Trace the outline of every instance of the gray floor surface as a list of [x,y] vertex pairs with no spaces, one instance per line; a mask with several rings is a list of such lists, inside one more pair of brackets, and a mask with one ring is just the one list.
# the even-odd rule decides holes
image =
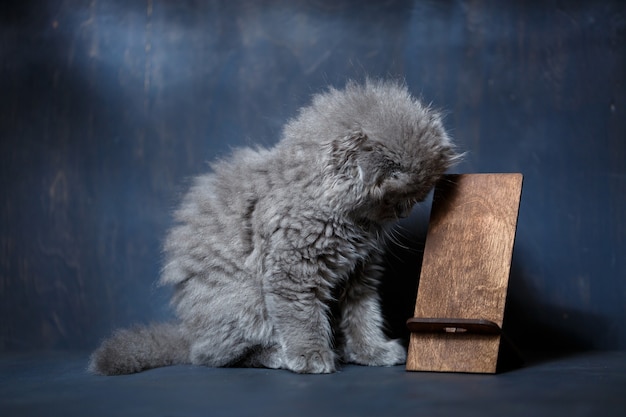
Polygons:
[[84,370],[88,353],[56,353],[38,354],[0,354],[0,416],[233,416],[500,416],[626,416],[626,352],[593,352],[576,354],[527,363],[523,368],[495,375],[427,373],[406,372],[403,367],[377,368],[346,366],[338,373],[330,375],[297,375],[287,371],[260,369],[222,369],[188,366],[161,368],[129,376],[104,377],[87,374]]

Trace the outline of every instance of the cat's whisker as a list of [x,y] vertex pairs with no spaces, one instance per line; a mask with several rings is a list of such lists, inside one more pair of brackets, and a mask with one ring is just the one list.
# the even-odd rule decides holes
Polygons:
[[399,247],[405,250],[409,250],[412,249],[408,246],[402,243],[402,236],[399,237],[395,235],[396,230],[392,229],[388,229],[390,230],[385,230],[385,234],[387,239],[391,242],[397,247]]

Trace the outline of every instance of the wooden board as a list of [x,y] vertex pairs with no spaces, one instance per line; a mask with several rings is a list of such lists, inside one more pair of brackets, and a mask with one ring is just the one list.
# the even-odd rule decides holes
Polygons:
[[[418,291],[414,316],[418,318],[486,320],[502,326],[522,185],[522,174],[462,174],[445,176],[438,184],[435,190]],[[495,373],[500,345],[501,334],[474,334],[470,332],[444,332],[412,332],[407,362],[407,370]]]

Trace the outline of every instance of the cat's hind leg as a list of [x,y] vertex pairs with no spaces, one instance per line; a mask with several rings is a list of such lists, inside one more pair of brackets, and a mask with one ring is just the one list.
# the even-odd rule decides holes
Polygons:
[[189,280],[183,287],[179,287],[177,310],[183,322],[190,341],[190,360],[192,364],[216,367],[232,366],[242,361],[248,354],[259,346],[268,346],[272,344],[273,329],[267,320],[260,292],[253,284],[246,285],[244,280],[218,280],[214,273],[212,277],[217,284],[211,286],[199,280]]
[[195,365],[202,365],[212,367],[224,367],[237,364],[250,348],[244,341],[237,341],[230,338],[220,341],[213,337],[206,338],[197,340],[192,343],[190,353],[191,363]]
[[251,349],[240,362],[239,362],[234,366],[245,367],[259,367],[275,369],[280,369],[285,368],[284,352],[278,343],[270,346],[258,346]]

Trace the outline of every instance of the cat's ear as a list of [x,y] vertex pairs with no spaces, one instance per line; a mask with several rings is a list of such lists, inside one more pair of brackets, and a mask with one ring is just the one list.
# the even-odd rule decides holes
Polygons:
[[331,162],[334,168],[338,172],[346,172],[354,170],[357,168],[357,156],[361,153],[360,151],[365,148],[368,141],[367,135],[359,128],[355,129],[352,129],[343,136],[337,138],[330,143]]
[[368,142],[368,138],[366,133],[360,128],[355,128],[348,132],[347,135],[340,139],[341,144],[339,146],[346,151],[357,151],[363,148],[364,145]]
[[347,140],[354,146],[356,147],[360,147],[367,142],[368,138],[366,133],[360,128],[356,128],[358,129],[353,129],[348,136]]

